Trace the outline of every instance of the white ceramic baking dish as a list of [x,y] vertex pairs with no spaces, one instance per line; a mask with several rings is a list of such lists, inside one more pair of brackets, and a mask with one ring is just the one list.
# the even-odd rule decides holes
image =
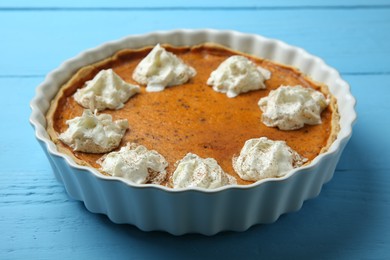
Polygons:
[[[59,68],[48,74],[43,83],[37,87],[36,95],[31,102],[32,113],[29,121],[35,129],[35,134],[50,162],[57,179],[63,183],[69,195],[73,198],[84,202],[87,209],[92,212],[106,214],[113,222],[132,224],[145,231],[160,230],[177,235],[188,233],[197,233],[212,235],[221,231],[243,231],[257,223],[273,223],[282,214],[300,209],[304,201],[318,195],[324,183],[331,179],[340,156],[352,133],[352,126],[356,118],[355,100],[350,91],[349,85],[342,79],[337,71],[327,65],[320,59],[299,48],[288,45],[278,40],[268,39],[261,36],[230,31],[207,30],[179,30],[155,32],[141,35],[132,35],[122,39],[104,44],[96,48],[88,50],[62,64]],[[106,58],[125,48],[138,48],[159,43],[168,43],[174,45],[192,45],[204,42],[212,42],[221,44],[236,50],[297,67],[315,80],[327,84],[333,95],[337,98],[340,117],[340,131],[336,139],[327,152],[321,154],[308,165],[295,169],[283,177],[266,179],[247,186],[229,186],[212,190],[198,189],[173,189],[152,184],[144,185],[135,185],[121,178],[104,176],[95,169],[76,164],[73,159],[59,151],[46,132],[46,121],[45,116],[51,101],[63,83],[67,81],[79,68]]]

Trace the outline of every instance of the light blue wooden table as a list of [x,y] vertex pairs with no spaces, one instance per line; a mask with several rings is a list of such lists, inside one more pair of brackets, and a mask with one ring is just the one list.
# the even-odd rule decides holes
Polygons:
[[[267,1],[244,0],[238,1],[186,1],[172,0],[129,3],[125,1],[23,1],[0,1],[0,244],[0,259],[45,259],[128,258],[141,259],[160,258],[175,259],[194,258],[335,259],[390,259],[390,26],[390,1],[381,0],[319,1],[302,0],[293,2],[285,0]],[[30,113],[29,104],[37,85],[42,82],[46,74],[65,60],[88,48],[128,35],[177,28],[204,28],[227,29],[259,34],[299,46],[320,57],[337,69],[350,84],[357,101],[358,120],[353,135],[341,159],[332,181],[325,185],[319,197],[306,202],[300,211],[284,215],[274,224],[255,226],[243,233],[227,232],[211,237],[192,235],[177,237],[160,232],[145,233],[130,225],[117,225],[110,222],[106,216],[93,214],[87,211],[81,202],[70,199],[52,174],[50,166],[33,135],[28,119]]]

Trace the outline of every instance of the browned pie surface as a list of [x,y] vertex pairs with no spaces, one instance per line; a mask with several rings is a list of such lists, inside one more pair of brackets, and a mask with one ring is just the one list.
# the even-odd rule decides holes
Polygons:
[[[267,127],[260,121],[262,113],[257,104],[260,98],[268,95],[269,91],[283,85],[300,85],[327,92],[327,88],[320,84],[315,83],[291,67],[276,64],[266,60],[251,58],[254,62],[271,71],[273,76],[266,83],[267,89],[254,91],[240,95],[235,98],[229,98],[224,94],[215,92],[206,83],[210,73],[218,67],[220,63],[230,56],[235,54],[233,51],[207,45],[192,48],[188,47],[177,48],[167,47],[167,50],[175,53],[188,64],[196,69],[197,75],[189,82],[183,85],[170,87],[161,92],[146,92],[143,85],[141,93],[129,99],[122,110],[107,110],[100,112],[112,114],[115,119],[127,118],[130,127],[120,145],[130,142],[135,142],[157,151],[165,157],[169,163],[168,173],[174,171],[174,163],[182,158],[186,153],[191,152],[205,158],[210,157],[215,158],[224,170],[236,177],[239,183],[246,184],[251,182],[242,181],[234,171],[232,167],[232,156],[238,155],[246,140],[263,136],[276,140],[285,140],[287,144],[303,156],[311,160],[315,157],[331,142],[330,137],[332,130],[332,118],[338,113],[332,113],[336,106],[330,105],[322,114],[322,124],[314,126],[306,126],[301,129],[292,131],[284,131]],[[132,78],[133,70],[143,57],[147,55],[151,48],[140,50],[124,50],[117,54],[114,58],[101,62],[93,67],[88,67],[81,71],[63,87],[64,92],[59,94],[53,103],[52,114],[48,114],[49,129],[52,125],[55,132],[60,133],[67,129],[66,120],[82,115],[83,108],[75,102],[72,96],[76,89],[83,86],[84,82],[91,79],[102,69],[111,68],[126,81],[137,84]],[[103,154],[73,153],[70,148],[58,141],[55,133],[51,133],[53,139],[61,149],[66,149],[79,159],[94,167],[100,168],[96,161]]]

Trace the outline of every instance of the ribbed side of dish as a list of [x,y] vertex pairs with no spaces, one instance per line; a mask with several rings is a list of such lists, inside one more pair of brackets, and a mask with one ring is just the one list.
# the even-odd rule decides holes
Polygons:
[[[47,156],[57,179],[64,184],[66,190],[71,197],[84,202],[87,209],[92,212],[106,214],[113,222],[132,224],[145,231],[160,230],[177,235],[188,233],[198,233],[209,235],[228,230],[243,231],[255,224],[275,222],[281,214],[300,209],[304,201],[318,195],[324,183],[331,179],[340,156],[352,133],[352,126],[356,118],[355,100],[351,94],[347,83],[342,79],[337,71],[327,65],[320,59],[309,54],[302,49],[290,46],[282,42],[258,36],[229,31],[203,30],[177,30],[132,36],[89,50],[64,63],[57,69],[48,75],[44,82],[37,88],[36,97],[31,101],[32,114],[29,120],[35,129],[36,136]],[[177,190],[155,185],[135,185],[118,178],[103,176],[96,170],[78,165],[69,157],[58,152],[56,147],[47,134],[45,115],[52,99],[64,82],[81,67],[108,57],[120,49],[129,48],[137,48],[147,45],[154,45],[158,43],[168,43],[174,45],[191,45],[212,41],[235,49],[296,67],[316,80],[326,83],[333,95],[337,98],[340,117],[340,129],[337,138],[327,151],[316,158],[308,165],[293,171],[283,178],[275,179],[267,179],[248,186],[240,186],[224,187],[213,191],[203,189]]]

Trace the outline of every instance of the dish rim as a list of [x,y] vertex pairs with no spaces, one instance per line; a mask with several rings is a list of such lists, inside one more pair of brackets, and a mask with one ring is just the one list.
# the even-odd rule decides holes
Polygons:
[[[35,94],[30,103],[31,110],[30,123],[33,127],[35,131],[35,137],[40,141],[44,143],[48,152],[52,155],[63,158],[71,168],[84,171],[89,171],[96,177],[106,181],[123,182],[127,185],[133,188],[156,188],[169,193],[181,193],[189,191],[193,192],[195,191],[205,193],[217,193],[232,189],[237,189],[244,190],[253,188],[268,182],[282,182],[301,172],[313,169],[318,166],[320,161],[332,156],[342,147],[341,143],[348,140],[352,134],[352,128],[357,118],[355,107],[356,105],[356,99],[352,96],[349,84],[343,79],[338,71],[325,63],[323,59],[311,54],[302,48],[290,45],[280,40],[267,38],[257,34],[251,34],[230,30],[198,29],[176,29],[178,30],[157,31],[141,34],[130,35],[117,40],[107,42],[93,48],[88,49],[65,61],[47,75],[42,83],[37,86]],[[343,85],[345,97],[350,103],[351,112],[348,117],[343,119],[347,121],[343,126],[341,126],[336,138],[326,151],[318,155],[308,164],[294,169],[282,177],[274,178],[266,178],[247,185],[228,185],[213,189],[200,188],[196,187],[186,188],[172,188],[156,184],[135,184],[124,178],[104,175],[94,168],[77,164],[73,158],[68,155],[58,151],[57,147],[47,134],[46,125],[46,115],[53,97],[48,102],[48,97],[45,96],[44,91],[52,85],[58,85],[54,95],[58,92],[63,82],[56,81],[56,76],[66,71],[72,71],[72,74],[86,64],[79,66],[80,62],[86,61],[92,56],[97,55],[107,49],[114,53],[125,47],[122,46],[131,40],[145,38],[155,39],[170,35],[192,35],[190,34],[223,35],[228,35],[231,37],[240,37],[255,38],[260,41],[267,42],[268,44],[275,45],[275,49],[279,48],[293,50],[303,57],[308,58],[327,70],[331,73],[339,85]],[[43,100],[45,105],[40,104]],[[330,86],[330,92],[333,92]]]

